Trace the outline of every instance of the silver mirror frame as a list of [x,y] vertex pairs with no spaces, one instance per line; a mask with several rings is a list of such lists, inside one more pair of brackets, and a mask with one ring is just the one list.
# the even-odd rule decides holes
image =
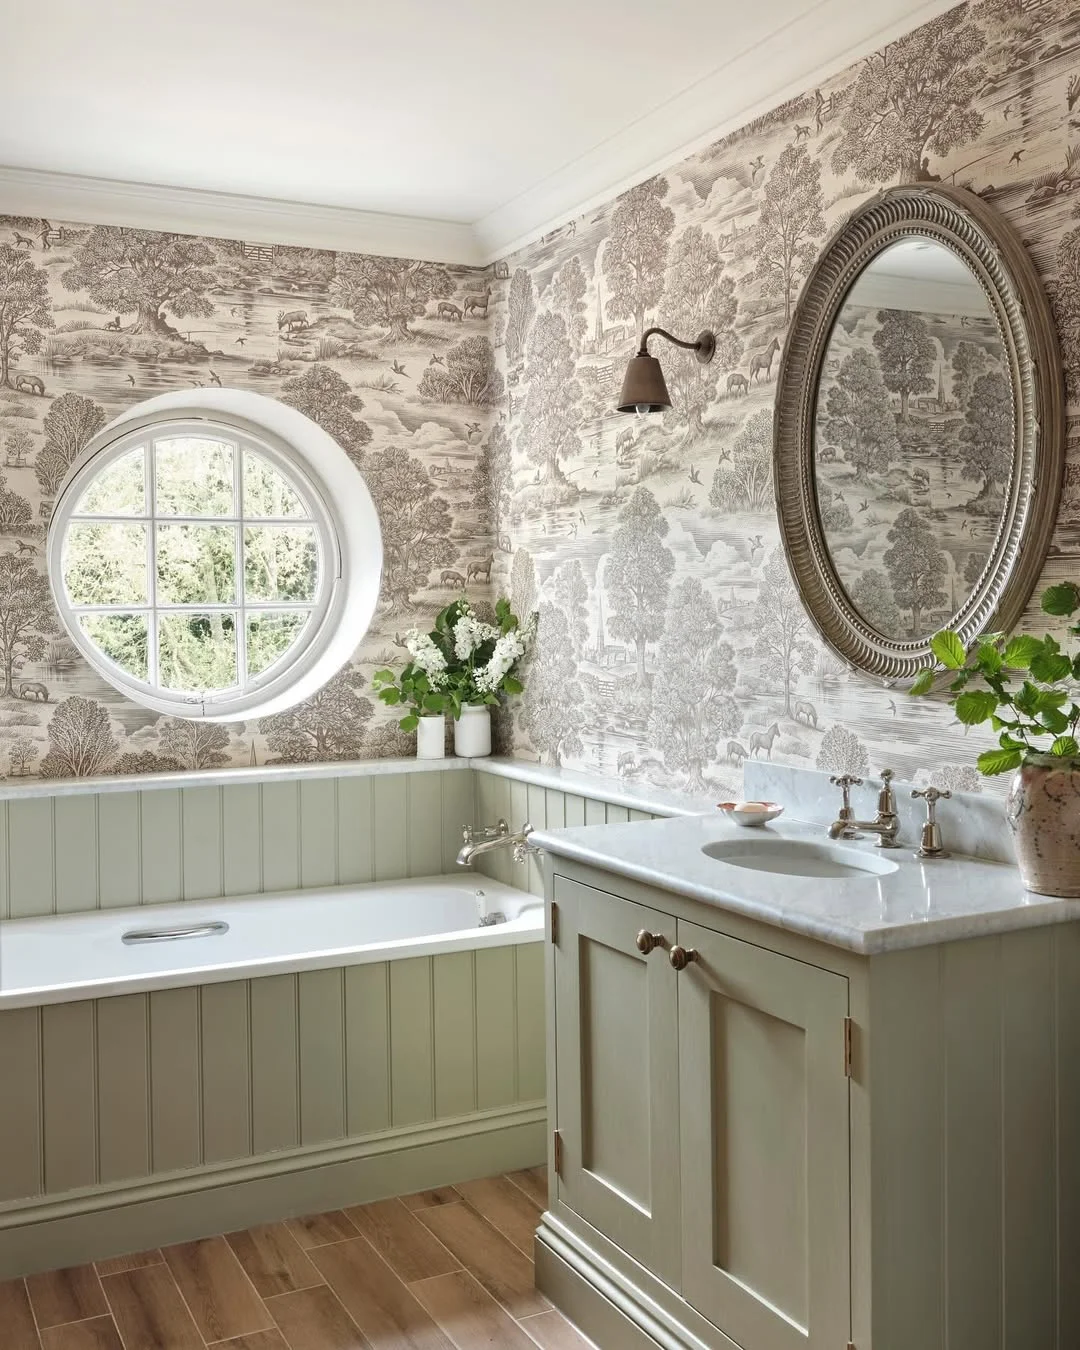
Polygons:
[[1062,368],[1051,307],[1026,248],[1007,220],[970,191],[936,184],[889,188],[854,210],[823,248],[798,299],[779,367],[774,424],[773,477],[781,538],[797,590],[818,632],[847,665],[890,683],[910,680],[934,662],[928,640],[897,641],[881,635],[856,611],[838,579],[825,540],[815,486],[814,435],[819,381],[833,325],[854,282],[870,261],[889,245],[911,236],[930,238],[959,255],[977,280],[998,323],[1011,376],[1016,427],[1014,465],[1002,519],[983,574],[950,622],[969,647],[984,631],[1011,630],[1021,616],[1040,575],[1054,530],[1064,468],[1064,393]]

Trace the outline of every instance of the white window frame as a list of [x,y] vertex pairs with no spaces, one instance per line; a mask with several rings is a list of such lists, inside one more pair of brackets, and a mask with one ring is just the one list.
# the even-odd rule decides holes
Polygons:
[[[236,721],[272,715],[308,698],[345,664],[368,628],[378,599],[382,552],[377,515],[363,479],[338,444],[309,418],[269,398],[239,390],[200,390],[197,406],[189,393],[165,395],[137,406],[102,430],[78,457],[61,487],[49,527],[47,558],[51,589],[64,629],[96,673],[134,702],[158,712],[193,720]],[[63,548],[69,525],[85,520],[147,526],[147,601],[139,605],[73,606],[63,580]],[[155,524],[175,524],[234,526],[237,532],[234,602],[215,605],[156,606]],[[227,690],[198,693],[165,690],[157,682],[157,620],[164,614],[216,610],[236,614],[237,673],[242,683]],[[230,517],[154,515],[154,441],[187,435],[224,440],[234,445],[234,501]],[[244,600],[243,535],[245,525],[307,525],[315,528],[319,558],[318,585],[312,602],[251,602]],[[148,680],[141,680],[109,660],[82,629],[78,617],[88,612],[144,613],[148,618]],[[102,471],[138,446],[144,446],[144,512],[103,516],[74,514],[85,491]],[[243,450],[253,450],[279,471],[304,503],[306,517],[245,519],[243,505]],[[309,611],[309,619],[297,641],[263,672],[245,681],[246,616],[257,611]]]

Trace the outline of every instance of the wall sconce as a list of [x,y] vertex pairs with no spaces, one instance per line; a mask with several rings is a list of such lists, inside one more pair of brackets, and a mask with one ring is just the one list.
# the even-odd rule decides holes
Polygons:
[[693,351],[700,364],[707,364],[713,359],[716,342],[714,332],[704,329],[693,342],[681,341],[662,328],[654,327],[644,331],[638,352],[627,364],[617,411],[642,415],[649,412],[663,411],[672,405],[659,360],[648,353],[647,344],[652,335],[660,336],[679,348]]

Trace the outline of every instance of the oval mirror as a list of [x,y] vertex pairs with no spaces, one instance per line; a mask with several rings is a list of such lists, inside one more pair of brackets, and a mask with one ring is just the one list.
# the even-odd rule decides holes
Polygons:
[[1038,579],[1055,519],[1064,455],[1061,377],[1052,317],[1033,266],[1008,225],[974,194],[937,187],[893,189],[853,213],[822,252],[799,301],[781,366],[775,423],[774,474],[781,531],[796,583],[819,632],[850,665],[888,679],[910,678],[931,662],[929,638],[946,625],[971,642],[987,628],[1012,628]]

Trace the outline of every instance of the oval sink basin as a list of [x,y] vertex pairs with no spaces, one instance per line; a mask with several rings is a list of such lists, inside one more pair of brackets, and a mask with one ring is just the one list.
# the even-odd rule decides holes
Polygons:
[[885,875],[897,870],[897,864],[885,856],[858,851],[839,845],[809,841],[767,838],[759,839],[717,841],[704,845],[702,851],[708,856],[725,864],[761,872],[805,877],[845,879]]

